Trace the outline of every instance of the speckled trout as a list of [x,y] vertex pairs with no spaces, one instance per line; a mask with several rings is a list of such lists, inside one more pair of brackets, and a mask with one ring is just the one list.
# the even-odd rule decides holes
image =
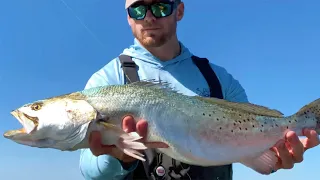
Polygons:
[[147,141],[167,143],[168,147],[156,149],[175,159],[188,164],[203,166],[214,166],[235,163],[241,163],[262,174],[270,174],[278,160],[274,152],[270,150],[278,141],[285,138],[285,134],[289,131],[294,131],[301,137],[303,128],[311,128],[320,133],[320,98],[304,106],[296,113],[286,117],[279,111],[262,106],[249,103],[237,103],[209,97],[190,96],[184,95],[170,88],[170,84],[151,81],[141,81],[132,84],[122,85],[102,86],[36,101],[22,106],[10,113],[24,126],[19,130],[13,130],[5,132],[4,137],[17,143],[33,147],[58,149],[64,151],[72,151],[89,147],[88,143],[89,133],[95,130],[102,132],[102,143],[108,145],[115,145],[128,155],[140,160],[146,160],[141,151],[149,148],[140,141],[141,137],[136,133],[127,133],[121,128],[122,118],[126,115],[132,115],[137,121],[141,119],[148,121],[148,132],[146,137]]

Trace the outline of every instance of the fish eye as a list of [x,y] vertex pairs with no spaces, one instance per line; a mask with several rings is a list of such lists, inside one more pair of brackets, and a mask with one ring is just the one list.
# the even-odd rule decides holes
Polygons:
[[36,111],[40,110],[42,106],[40,105],[42,104],[35,103],[37,104],[33,104],[31,107],[32,110]]

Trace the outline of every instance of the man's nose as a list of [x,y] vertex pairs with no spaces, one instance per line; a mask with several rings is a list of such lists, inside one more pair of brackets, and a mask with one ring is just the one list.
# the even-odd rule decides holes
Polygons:
[[144,19],[146,21],[147,21],[151,22],[156,20],[156,19],[152,13],[151,10],[147,10],[146,15]]

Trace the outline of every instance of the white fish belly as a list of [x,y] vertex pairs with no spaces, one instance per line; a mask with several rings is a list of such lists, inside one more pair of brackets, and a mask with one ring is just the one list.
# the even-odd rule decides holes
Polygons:
[[[279,130],[278,133],[273,132],[272,136],[266,136],[268,129],[264,129],[261,133],[259,128],[255,129],[250,129],[241,131],[237,131],[233,124],[228,124],[228,120],[214,121],[212,117],[204,118],[195,113],[191,117],[188,113],[175,111],[174,113],[170,112],[152,109],[149,109],[149,111],[145,111],[144,117],[149,120],[149,126],[150,130],[148,139],[152,141],[164,141],[171,147],[158,150],[175,159],[183,162],[189,164],[205,166],[211,166],[228,164],[238,162],[242,159],[249,157],[254,157],[258,156],[271,147],[280,139],[283,137],[283,133]],[[197,116],[200,120],[195,120]]]
[[178,138],[176,135],[175,139],[175,143],[169,144],[170,148],[160,149],[158,150],[162,152],[177,160],[181,161],[185,163],[190,164],[204,166],[210,166],[223,165],[241,161],[243,159],[251,157],[256,157],[260,155],[274,145],[278,140],[256,140],[257,144],[252,144],[250,145],[245,142],[241,145],[235,145],[237,144],[241,144],[240,140],[236,143],[230,142],[221,143],[212,138],[212,140],[199,140],[199,138],[191,136],[183,138]]

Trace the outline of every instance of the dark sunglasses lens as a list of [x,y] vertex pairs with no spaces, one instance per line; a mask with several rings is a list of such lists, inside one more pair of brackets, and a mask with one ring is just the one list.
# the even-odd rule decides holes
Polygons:
[[141,5],[137,6],[131,7],[129,7],[128,12],[130,17],[136,19],[143,19],[145,17],[147,9],[145,6]]
[[153,4],[151,7],[152,12],[154,16],[159,18],[160,17],[165,17],[171,15],[172,11],[172,4],[162,3],[155,3],[157,4]]

